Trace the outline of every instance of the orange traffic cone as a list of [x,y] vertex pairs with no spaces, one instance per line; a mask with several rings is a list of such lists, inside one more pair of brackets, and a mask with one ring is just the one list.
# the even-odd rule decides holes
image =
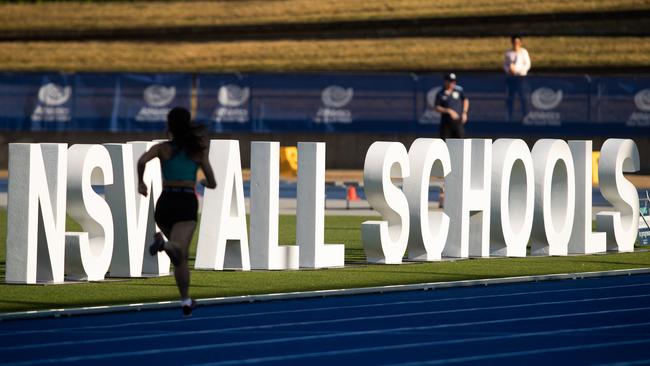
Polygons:
[[353,201],[359,201],[360,199],[357,194],[356,187],[353,185],[349,185],[348,187],[347,185],[346,204],[346,209],[350,209],[350,202]]

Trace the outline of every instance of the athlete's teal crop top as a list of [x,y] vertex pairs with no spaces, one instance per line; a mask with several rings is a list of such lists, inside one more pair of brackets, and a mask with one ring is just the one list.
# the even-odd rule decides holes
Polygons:
[[169,181],[195,181],[198,167],[198,163],[191,159],[184,150],[178,150],[173,143],[171,145],[174,151],[171,158],[167,160],[163,160],[161,164],[163,179]]

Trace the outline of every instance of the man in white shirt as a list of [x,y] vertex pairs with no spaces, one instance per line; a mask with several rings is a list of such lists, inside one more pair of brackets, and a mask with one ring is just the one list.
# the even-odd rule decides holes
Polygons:
[[514,98],[516,93],[519,96],[522,119],[528,114],[528,107],[527,103],[529,92],[528,84],[526,80],[526,76],[531,66],[530,58],[526,49],[522,47],[522,38],[517,35],[511,36],[512,49],[505,52],[503,68],[506,75],[506,86],[507,98],[506,102],[507,112],[507,121],[513,121]]

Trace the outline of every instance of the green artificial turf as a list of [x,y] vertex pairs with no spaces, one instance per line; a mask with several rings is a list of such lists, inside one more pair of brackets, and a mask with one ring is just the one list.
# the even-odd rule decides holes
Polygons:
[[[364,263],[364,255],[360,235],[360,224],[369,217],[327,216],[325,220],[325,237],[327,243],[346,243],[346,267],[335,269],[288,271],[252,271],[248,272],[230,271],[192,271],[191,296],[198,298],[344,288],[503,277],[650,267],[650,252],[640,251],[622,254],[606,254],[586,256],[479,259],[396,265],[372,265]],[[173,277],[143,279],[111,280],[99,283],[85,283],[58,285],[28,285],[4,284],[6,227],[6,211],[0,209],[0,313],[27,310],[173,300],[178,297]],[[280,242],[284,244],[295,243],[295,216],[280,216]],[[79,230],[75,223],[68,220],[68,230]],[[192,263],[196,246],[196,237],[192,247]]]

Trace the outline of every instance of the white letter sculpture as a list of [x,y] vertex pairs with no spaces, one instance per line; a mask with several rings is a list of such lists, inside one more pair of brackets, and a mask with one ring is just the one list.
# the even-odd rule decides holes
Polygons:
[[634,251],[634,244],[638,233],[639,211],[639,199],[636,189],[632,183],[625,179],[623,172],[635,172],[639,170],[640,164],[639,153],[636,145],[632,139],[609,139],[602,145],[599,163],[599,181],[601,192],[605,199],[612,204],[617,211],[611,211],[601,212],[596,215],[598,230],[606,232],[607,249],[622,252]]
[[67,148],[66,144],[37,144],[13,143],[9,146],[9,170],[6,269],[6,282],[30,283],[45,282],[59,283],[64,281],[64,241],[66,218],[66,194]]
[[571,151],[574,164],[576,185],[575,213],[573,223],[573,228],[568,248],[568,253],[573,254],[588,254],[606,251],[606,234],[602,232],[592,232],[592,141],[569,141],[569,146]]
[[345,258],[345,244],[324,244],[324,214],[325,192],[325,143],[301,142],[298,145],[298,172],[296,226],[296,240],[299,247],[299,259],[300,267],[310,268],[343,267]]
[[381,214],[385,221],[367,221],[362,223],[362,240],[367,261],[371,263],[400,264],[407,248],[409,233],[409,206],[405,193],[392,183],[391,178],[401,179],[410,176],[409,156],[403,144],[396,142],[376,142],[371,145],[367,153],[364,166],[364,191],[370,205]]
[[449,228],[449,217],[443,212],[429,212],[429,193],[430,177],[444,178],[451,172],[451,164],[448,148],[442,139],[433,139],[419,138],[413,142],[408,153],[411,173],[404,181],[403,188],[409,204],[410,218],[410,231],[407,248],[409,260],[418,261],[431,261],[440,260],[447,237]]
[[294,245],[278,246],[279,185],[279,142],[251,142],[250,209],[250,234],[251,268],[256,269],[278,270],[283,269],[299,269],[299,247]]
[[65,268],[66,278],[75,279],[86,279],[90,281],[103,280],[110,266],[113,250],[114,237],[113,220],[110,208],[106,201],[94,191],[92,185],[111,185],[113,181],[113,171],[110,156],[106,148],[101,145],[93,145],[77,144],[69,148],[67,195],[67,202],[68,214],[86,231],[77,233],[71,232],[66,233]]
[[525,257],[527,245],[530,238],[533,223],[534,209],[534,172],[533,163],[530,151],[523,140],[515,139],[498,139],[493,144],[492,166],[491,219],[491,232],[490,255],[495,256]]
[[490,236],[491,176],[492,144],[490,139],[448,139],[447,144],[450,153],[452,166],[451,173],[445,178],[445,201],[444,212],[450,217],[450,228],[446,245],[443,251],[444,256],[465,258],[469,256],[476,257],[489,257],[489,246]]
[[157,276],[169,274],[170,261],[167,255],[161,253],[156,256],[150,256],[146,247],[153,241],[153,235],[158,229],[155,223],[154,214],[155,204],[162,190],[162,181],[160,163],[159,159],[154,159],[148,162],[145,169],[143,180],[148,187],[148,197],[142,197],[137,190],[137,162],[142,154],[156,142],[131,142],[127,144],[108,144],[104,145],[109,152],[114,170],[114,184],[105,187],[105,197],[110,207],[113,216],[114,236],[114,246],[113,255],[109,271],[111,277],[140,277],[144,274]]
[[246,216],[239,148],[239,143],[235,140],[212,140],[210,144],[209,159],[214,171],[217,184],[215,189],[205,189],[197,248],[195,269],[203,269],[222,270],[226,268],[235,269],[250,270],[250,261],[246,220]]
[[541,139],[535,143],[531,153],[535,172],[535,210],[532,237],[531,255],[555,255],[564,256],[568,254],[568,245],[573,225],[575,206],[575,179],[573,161],[570,148],[565,141],[553,139]]

